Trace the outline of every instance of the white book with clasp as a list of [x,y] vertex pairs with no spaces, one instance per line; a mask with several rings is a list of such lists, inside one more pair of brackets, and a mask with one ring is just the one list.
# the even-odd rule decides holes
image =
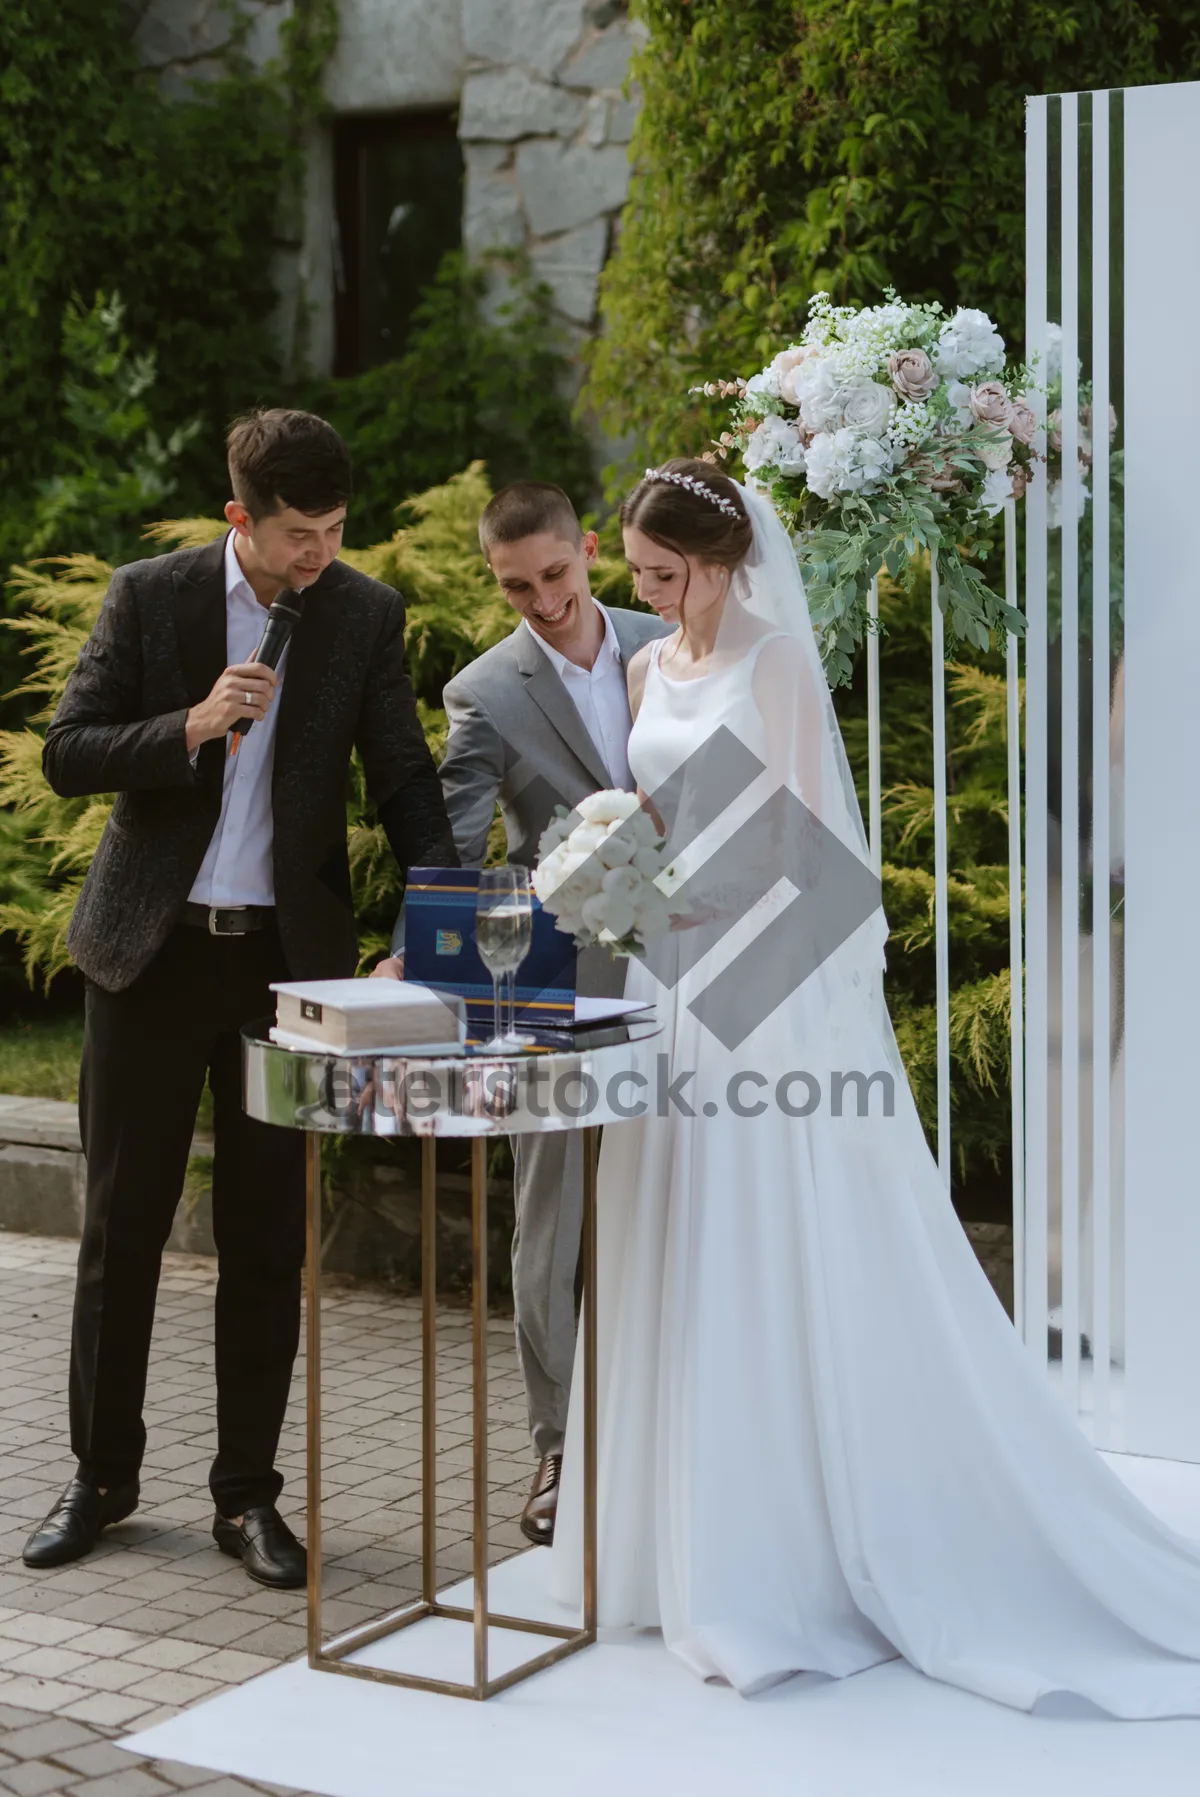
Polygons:
[[361,978],[274,983],[277,1007],[272,1038],[286,1045],[322,1048],[344,1054],[408,1050],[454,1052],[464,1047],[466,1036],[466,1011],[462,999],[419,985],[388,979]]

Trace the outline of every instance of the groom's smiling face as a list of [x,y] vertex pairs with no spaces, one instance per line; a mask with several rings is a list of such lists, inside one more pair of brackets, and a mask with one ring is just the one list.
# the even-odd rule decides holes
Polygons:
[[589,569],[596,559],[598,542],[595,532],[584,532],[575,544],[548,530],[507,543],[494,543],[489,550],[489,564],[510,605],[524,617],[535,633],[566,655],[578,635],[592,636],[594,625],[594,608],[589,585]]

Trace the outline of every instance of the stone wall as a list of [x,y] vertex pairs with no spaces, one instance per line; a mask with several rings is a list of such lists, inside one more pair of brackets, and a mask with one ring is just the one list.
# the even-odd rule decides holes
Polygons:
[[[633,37],[624,0],[341,0],[340,40],[325,77],[326,92],[335,115],[370,114],[458,105],[465,166],[463,240],[469,254],[522,247],[550,289],[567,333],[579,343],[594,326],[598,280],[629,183],[628,150],[637,104],[622,93]],[[325,125],[312,133],[304,217],[296,242],[282,244],[275,253],[275,280],[280,292],[279,333],[288,360],[300,357],[316,372],[329,372],[333,357],[334,231],[331,132]],[[231,26],[224,0],[133,0],[134,37],[143,58],[170,92],[183,92],[189,80],[214,74]],[[247,48],[259,63],[274,55],[293,0],[239,0],[251,26]]]
[[599,276],[608,253],[613,221],[624,201],[629,181],[628,147],[637,104],[622,95],[631,46],[631,29],[621,6],[584,0],[463,0],[464,73],[459,130],[466,166],[464,244],[473,256],[495,246],[524,248],[554,294],[557,311],[579,332],[593,326]]

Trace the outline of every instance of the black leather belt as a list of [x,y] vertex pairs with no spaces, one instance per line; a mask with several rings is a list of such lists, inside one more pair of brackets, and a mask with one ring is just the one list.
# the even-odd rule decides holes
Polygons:
[[274,928],[276,924],[276,909],[272,906],[207,906],[189,901],[184,907],[182,922],[190,926],[204,929],[213,936],[239,936],[249,933]]

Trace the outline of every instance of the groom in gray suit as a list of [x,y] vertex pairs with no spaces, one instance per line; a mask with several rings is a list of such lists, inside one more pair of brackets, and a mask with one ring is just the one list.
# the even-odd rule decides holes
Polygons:
[[[643,643],[668,629],[655,615],[599,605],[589,591],[589,568],[597,556],[597,536],[583,531],[567,494],[549,483],[521,482],[497,492],[480,519],[480,545],[502,590],[521,620],[511,635],[462,670],[444,689],[450,736],[439,779],[462,864],[482,864],[496,805],[500,805],[509,862],[533,868],[539,839],[560,802],[569,808],[600,788],[633,787],[626,752],[631,723],[625,680],[626,663]],[[582,1215],[582,1139],[577,1131],[514,1136],[516,1224],[512,1250],[517,1343],[538,1470],[520,1524],[528,1540],[547,1546],[552,1541],[575,1340],[575,1279]],[[626,964],[598,948],[579,955],[578,988],[586,993],[620,995]],[[380,964],[379,972],[401,973],[399,957]]]

